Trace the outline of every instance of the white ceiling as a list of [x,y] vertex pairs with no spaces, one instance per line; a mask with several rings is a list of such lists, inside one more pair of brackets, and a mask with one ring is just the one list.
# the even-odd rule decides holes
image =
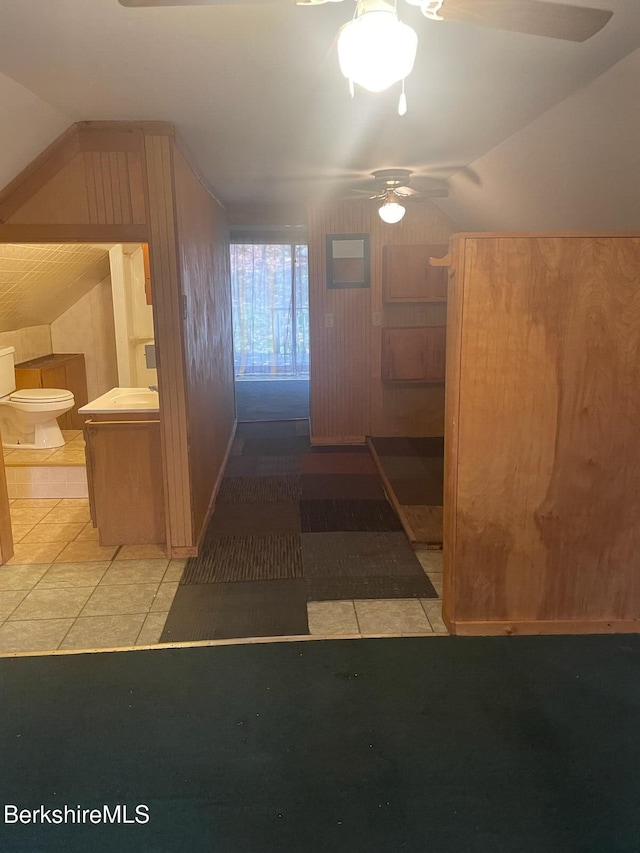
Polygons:
[[[575,5],[590,5],[613,9],[614,17],[600,33],[583,45],[462,25],[429,23],[416,9],[399,1],[402,18],[419,32],[418,61],[406,85],[410,111],[402,119],[395,114],[399,89],[378,96],[358,91],[353,102],[337,66],[333,39],[340,25],[350,18],[354,6],[350,1],[309,8],[297,8],[292,1],[190,8],[125,9],[115,0],[0,0],[0,71],[40,98],[55,120],[121,119],[174,121],[202,171],[221,199],[228,204],[301,201],[331,188],[323,178],[344,176],[338,187],[354,186],[356,175],[395,165],[447,177],[460,166],[475,163],[547,111],[592,82],[640,45],[640,3],[636,0],[564,0]],[[478,227],[500,169],[477,169],[483,187],[474,186],[464,174],[454,180],[454,197],[448,204],[469,227]],[[638,76],[633,65],[634,97],[630,105],[630,87],[608,87],[607,105],[614,114],[636,106]],[[589,167],[594,160],[592,139],[578,138],[571,177],[580,180],[582,149]],[[551,130],[544,140],[551,150],[556,143]],[[561,120],[555,132],[564,132]]]

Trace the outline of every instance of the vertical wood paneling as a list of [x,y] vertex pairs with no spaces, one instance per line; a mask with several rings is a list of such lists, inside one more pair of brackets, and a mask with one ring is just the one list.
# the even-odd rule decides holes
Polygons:
[[153,308],[158,364],[158,376],[162,415],[161,420],[162,443],[167,489],[165,506],[168,523],[168,541],[171,548],[190,547],[193,542],[189,462],[188,458],[183,337],[183,309],[177,260],[172,167],[172,140],[165,136],[145,136],[145,145],[150,241],[150,260],[153,285]]
[[[331,290],[326,288],[326,234],[370,233],[370,211],[366,205],[348,202],[309,209],[309,276],[311,365],[311,422],[312,440],[319,442],[338,442],[363,441],[368,431],[369,411],[371,289],[343,289]],[[328,328],[325,321],[327,315],[333,316],[333,326]]]
[[134,224],[144,224],[146,221],[146,208],[145,193],[144,189],[147,179],[145,175],[143,162],[141,154],[134,152],[127,152],[126,157],[129,180],[128,184],[130,192],[129,201],[129,206],[131,213],[131,222]]
[[229,239],[224,210],[201,184],[180,152],[174,148],[174,167],[180,274],[185,305],[184,328],[185,356],[185,376],[187,392],[190,467],[195,541],[199,541],[218,481],[221,476],[235,421],[235,398],[232,333],[229,251]]
[[[384,325],[443,325],[443,305],[384,305],[382,290],[382,250],[385,245],[421,243],[447,244],[456,226],[430,203],[411,206],[401,224],[389,227],[378,218],[376,207],[369,202],[350,201],[309,207],[309,264],[311,335],[311,389],[312,439],[319,442],[362,440],[365,435],[443,435],[444,386],[389,384],[382,381],[382,329],[373,325],[373,315],[378,313]],[[369,290],[326,290],[325,236],[332,233],[370,233],[371,269],[371,286]],[[334,315],[334,328],[325,327],[326,314]],[[419,323],[415,315],[416,308],[423,312]]]
[[451,375],[452,411],[448,417],[457,425],[457,460],[447,446],[447,470],[457,467],[457,479],[449,495],[456,528],[446,534],[456,581],[445,610],[459,630],[481,631],[489,624],[508,630],[545,630],[545,623],[585,631],[593,622],[636,625],[640,608],[640,384],[637,377],[640,346],[640,238],[553,236],[474,237],[465,239],[464,310],[458,313],[460,353],[458,377]]

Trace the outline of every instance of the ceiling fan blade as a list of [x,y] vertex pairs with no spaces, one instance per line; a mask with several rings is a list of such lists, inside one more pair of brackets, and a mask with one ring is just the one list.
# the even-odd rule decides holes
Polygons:
[[125,7],[133,8],[142,7],[163,7],[221,5],[245,5],[253,3],[269,4],[281,1],[279,0],[119,0],[119,3]]
[[445,198],[449,196],[449,191],[447,187],[439,187],[422,191],[414,195],[408,195],[400,194],[402,198],[412,202],[414,201],[418,202],[433,198]]
[[439,14],[446,21],[467,23],[518,32],[578,42],[582,42],[590,38],[603,28],[613,15],[612,11],[570,5],[542,0],[445,0]]

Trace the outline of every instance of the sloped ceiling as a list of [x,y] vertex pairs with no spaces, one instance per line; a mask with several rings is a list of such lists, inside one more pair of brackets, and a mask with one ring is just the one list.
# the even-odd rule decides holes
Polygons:
[[[353,4],[348,1],[307,8],[294,7],[293,0],[204,6],[126,9],[113,0],[25,0],[0,5],[0,70],[18,82],[0,87],[0,106],[7,118],[0,133],[10,133],[9,146],[0,147],[0,186],[49,143],[49,133],[77,119],[160,119],[174,122],[203,174],[225,205],[244,206],[293,205],[350,190],[374,169],[397,166],[417,171],[416,185],[458,173],[452,182],[452,198],[439,204],[464,228],[636,227],[637,218],[631,196],[640,145],[636,100],[638,61],[634,53],[640,43],[640,2],[636,0],[563,0],[570,4],[609,7],[615,15],[601,32],[583,45],[456,24],[432,24],[400,0],[401,16],[419,32],[419,53],[415,70],[407,81],[408,115],[396,116],[398,90],[374,95],[358,91],[352,102],[337,65],[334,40],[339,27],[351,16]],[[473,164],[481,185],[468,182],[460,167]]]
[[452,178],[450,198],[436,202],[463,230],[640,230],[640,110],[639,106],[640,50],[636,50],[592,83],[553,108],[472,164],[479,183],[473,183],[463,173]]
[[456,24],[429,23],[417,9],[399,0],[400,15],[420,34],[417,67],[407,80],[409,111],[402,119],[397,114],[398,87],[376,96],[359,90],[352,102],[336,61],[335,36],[354,11],[352,1],[302,9],[289,0],[207,6],[126,9],[113,0],[22,1],[0,5],[0,69],[73,119],[164,119],[175,123],[208,181],[225,204],[296,203],[334,191],[344,192],[374,169],[397,166],[412,168],[423,175],[450,176],[460,166],[472,163],[556,104],[587,85],[637,47],[640,40],[640,3],[636,0],[564,0],[573,5],[600,5],[613,9],[615,15],[601,32],[582,44]]
[[50,324],[106,277],[110,273],[108,247],[88,245],[58,245],[0,244],[0,332],[12,331],[30,326]]

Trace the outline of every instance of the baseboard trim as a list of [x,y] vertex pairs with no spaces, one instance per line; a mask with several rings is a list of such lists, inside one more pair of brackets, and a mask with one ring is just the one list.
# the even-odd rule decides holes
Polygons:
[[366,440],[365,436],[328,437],[324,436],[317,437],[313,435],[310,439],[310,444],[313,446],[329,446],[333,445],[337,446],[344,445],[362,445],[366,444]]
[[448,620],[446,616],[444,620],[452,634],[460,636],[498,636],[578,634],[640,633],[640,620],[548,620],[516,621],[462,621]]
[[221,467],[215,482],[211,497],[203,523],[197,539],[196,545],[190,549],[181,549],[191,551],[191,553],[180,556],[197,556],[203,540],[210,520],[215,508],[217,496],[220,488],[235,437],[238,422],[235,418],[233,425],[225,452]]

